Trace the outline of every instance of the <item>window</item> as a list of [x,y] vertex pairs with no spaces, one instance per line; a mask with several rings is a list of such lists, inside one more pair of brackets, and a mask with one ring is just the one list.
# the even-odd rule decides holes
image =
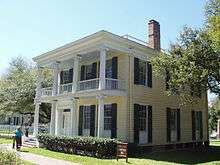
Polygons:
[[170,123],[171,137],[171,141],[177,141],[177,111],[175,110],[171,110],[170,117]]
[[139,80],[139,84],[144,85],[146,85],[146,68],[147,70],[146,66],[146,62],[141,60],[139,62],[139,77],[140,75]]
[[180,140],[180,110],[178,109],[173,109],[167,108],[167,141],[170,142],[175,142]]
[[195,114],[195,132],[196,130],[195,134],[196,140],[201,140],[203,135],[202,134],[202,128],[203,130],[202,125],[202,112],[200,111],[196,111]]
[[112,59],[110,59],[106,61],[106,78],[112,78],[113,77],[113,73],[112,70],[113,72],[112,68],[113,70],[112,63]]
[[63,83],[65,84],[69,83],[69,70],[65,70],[64,72],[63,70]]
[[147,110],[146,106],[140,105],[139,108],[140,108],[139,111],[139,130],[142,131],[146,131],[147,127]]
[[139,58],[134,58],[134,84],[141,85],[145,85],[149,87],[152,87],[152,67],[150,63],[146,61],[138,59]]
[[85,68],[84,76],[86,80],[94,78],[93,77],[92,68],[92,64],[88,65],[86,65]]
[[90,106],[84,106],[83,115],[83,128],[86,129],[90,129],[90,116],[91,118],[90,112],[91,114]]
[[65,126],[65,115],[63,115],[63,119],[62,128],[66,127]]
[[110,104],[108,104],[104,106],[104,130],[111,130],[112,122],[112,105]]

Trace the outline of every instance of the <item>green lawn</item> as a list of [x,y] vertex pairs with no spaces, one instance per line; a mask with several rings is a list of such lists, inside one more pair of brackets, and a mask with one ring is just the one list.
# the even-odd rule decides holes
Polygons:
[[[201,151],[199,150],[190,150],[170,151],[147,154],[144,156],[136,158],[129,158],[129,163],[127,164],[134,164],[140,165],[138,164],[148,165],[155,164],[159,165],[174,164],[220,164],[220,141],[212,141],[210,149]],[[124,159],[119,160],[118,162],[114,159],[99,159],[91,157],[75,155],[67,154],[51,151],[45,149],[39,148],[26,148],[22,150],[24,150],[33,153],[55,158],[83,164],[84,165],[91,165],[89,164],[98,165],[112,165],[116,164],[120,165],[122,164],[126,164]]]
[[4,138],[0,138],[0,144],[11,143],[12,143],[12,139]]
[[0,134],[14,134],[15,130],[0,130]]

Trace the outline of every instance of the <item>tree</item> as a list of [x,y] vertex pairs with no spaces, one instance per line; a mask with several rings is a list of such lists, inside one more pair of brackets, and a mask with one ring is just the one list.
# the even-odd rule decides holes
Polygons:
[[209,108],[209,126],[210,134],[212,131],[216,131],[217,129],[217,124],[218,118],[220,115],[220,99],[218,98],[216,98],[212,106],[210,107]]
[[[13,113],[33,113],[34,111],[34,101],[36,85],[36,68],[33,64],[29,63],[21,57],[17,57],[10,62],[10,65],[8,70],[7,73],[2,76],[0,80],[0,114]],[[40,114],[40,121],[45,122],[49,122],[50,116],[50,105],[48,104],[42,104]],[[41,83],[45,86],[49,86],[52,85],[52,79],[51,72],[48,70],[44,70],[43,74],[44,74],[45,78],[43,83]]]
[[205,8],[206,24],[206,29],[209,36],[213,42],[213,47],[219,51],[220,47],[220,0],[211,0],[209,1],[208,1]]
[[[220,5],[219,0],[211,0],[207,5],[207,14],[208,22],[203,29],[193,29],[185,26],[183,30],[180,34],[176,43],[170,45],[169,53],[163,53],[159,56],[151,60],[153,67],[155,73],[160,76],[165,77],[169,74],[168,85],[169,85],[168,94],[177,94],[184,99],[183,102],[187,101],[192,100],[191,94],[199,96],[201,92],[203,93],[208,90],[212,93],[220,95],[220,58],[219,43],[218,43],[220,36],[216,36],[216,31],[219,31],[214,23],[212,23],[212,17],[217,17],[216,19],[219,25],[219,15],[219,11]],[[213,6],[209,4],[216,3]],[[217,8],[215,5],[218,4]],[[215,11],[218,10],[218,12]]]

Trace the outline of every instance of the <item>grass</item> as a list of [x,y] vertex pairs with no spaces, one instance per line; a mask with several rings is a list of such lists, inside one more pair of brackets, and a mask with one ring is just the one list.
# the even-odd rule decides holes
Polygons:
[[25,160],[21,160],[21,163],[19,164],[26,165],[36,165],[36,164]]
[[0,130],[0,134],[14,134],[15,130]]
[[[213,141],[211,142],[211,146],[209,149],[205,150],[189,150],[169,151],[156,153],[152,153],[144,155],[137,158],[130,158],[128,159],[129,163],[128,164],[138,165],[142,164],[145,165],[158,164],[156,165],[177,164],[220,164],[220,141]],[[114,159],[99,159],[91,157],[75,155],[51,151],[45,149],[39,148],[26,148],[22,150],[28,152],[29,152],[49,157],[60,159],[77,163],[80,163],[84,165],[91,165],[89,164],[98,165],[121,165],[126,164],[124,159],[119,160],[118,162]]]
[[0,144],[3,144],[12,143],[12,139],[6,138],[0,138]]

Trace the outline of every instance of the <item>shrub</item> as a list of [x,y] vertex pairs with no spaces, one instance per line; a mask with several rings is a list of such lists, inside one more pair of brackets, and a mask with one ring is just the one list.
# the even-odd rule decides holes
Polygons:
[[118,141],[114,139],[105,138],[89,137],[82,137],[78,136],[76,137],[58,136],[54,136],[47,134],[39,134],[38,136],[38,140],[40,144],[42,144],[45,148],[53,151],[57,151],[66,153],[83,155],[92,156],[100,158],[112,158],[116,156],[116,149]]
[[16,154],[15,152],[7,150],[8,149],[0,149],[0,164],[16,164],[16,162],[18,162],[20,160]]

